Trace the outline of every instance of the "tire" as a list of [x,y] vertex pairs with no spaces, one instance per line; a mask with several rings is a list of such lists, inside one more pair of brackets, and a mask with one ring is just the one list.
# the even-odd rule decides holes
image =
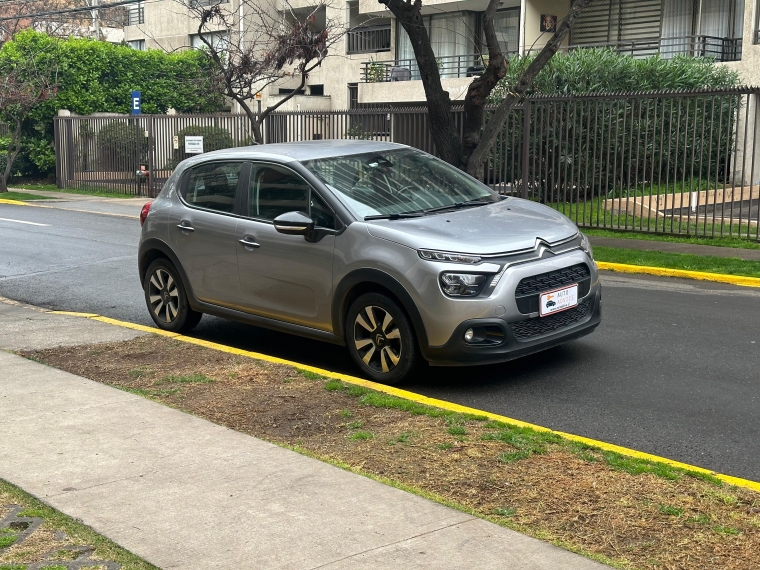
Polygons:
[[178,271],[168,259],[160,258],[153,262],[148,268],[143,284],[146,303],[149,312],[153,320],[160,329],[179,333],[189,331],[199,323],[203,314],[195,311],[190,308],[184,285]]
[[362,372],[377,382],[390,385],[401,382],[415,367],[419,359],[419,350],[415,333],[409,319],[396,302],[385,295],[377,293],[368,293],[359,297],[349,308],[346,321],[346,341],[352,357]]

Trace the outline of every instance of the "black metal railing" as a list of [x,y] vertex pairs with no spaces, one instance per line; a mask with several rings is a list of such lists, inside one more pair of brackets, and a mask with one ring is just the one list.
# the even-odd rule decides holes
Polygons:
[[[415,59],[401,59],[392,61],[371,61],[362,63],[361,82],[368,83],[420,80],[419,68]],[[436,62],[442,79],[474,77],[481,75],[485,68],[483,58],[480,54],[464,54],[458,55],[437,57]]]
[[740,61],[742,54],[742,38],[729,38],[701,35],[666,38],[657,37],[613,42],[606,42],[573,44],[562,49],[569,51],[584,48],[611,48],[620,53],[640,57],[646,57],[658,54],[664,57],[669,58],[679,55],[686,55],[709,58],[719,62]]
[[760,29],[756,30],[755,29],[753,36],[753,41],[755,45],[756,45],[760,44]]
[[[719,90],[598,94],[577,96],[527,98],[506,118],[485,158],[483,180],[498,193],[521,197],[546,204],[568,216],[581,227],[694,236],[734,236],[760,240],[760,124],[754,119],[760,115],[760,87]],[[57,117],[54,121],[57,179],[61,188],[95,188],[130,194],[156,194],[178,163],[189,156],[184,149],[184,136],[204,136],[204,151],[251,145],[251,126],[245,114],[90,117]],[[262,126],[265,143],[339,139],[354,139],[401,143],[436,155],[427,107],[358,109],[334,111],[272,112]],[[465,112],[459,107],[452,109],[452,126],[461,132]],[[488,120],[493,108],[487,108],[484,119]]]
[[347,35],[347,54],[375,53],[391,51],[391,29],[390,25],[381,25],[383,26],[359,27],[350,30]]
[[140,5],[136,7],[130,7],[127,12],[128,16],[127,21],[127,26],[139,25],[144,24],[144,5]]

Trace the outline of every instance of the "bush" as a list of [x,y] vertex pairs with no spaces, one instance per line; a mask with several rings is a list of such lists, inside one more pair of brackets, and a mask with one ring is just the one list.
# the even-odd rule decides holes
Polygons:
[[[740,96],[670,98],[666,97],[640,98],[626,97],[619,92],[717,89],[737,87],[740,81],[736,72],[705,59],[680,56],[669,60],[656,56],[640,60],[606,49],[591,49],[556,55],[537,77],[531,94],[547,96],[570,96],[566,101],[534,100],[531,105],[529,160],[532,172],[528,182],[534,186],[534,195],[543,201],[557,201],[559,196],[574,202],[573,195],[613,195],[654,179],[673,182],[690,177],[719,180],[727,174],[734,141],[732,135],[736,127],[736,112],[741,104]],[[490,157],[492,169],[505,165],[507,180],[520,180],[521,150],[523,123],[521,113],[514,113],[506,123]],[[532,58],[512,58],[508,74],[493,93],[500,100]],[[619,93],[606,100],[577,99],[571,96],[589,93]],[[660,169],[660,157],[666,157]]]
[[100,170],[118,172],[133,172],[139,169],[141,164],[147,164],[147,147],[145,140],[143,128],[138,124],[120,120],[115,120],[104,125],[97,134],[97,168]]
[[205,152],[235,147],[235,143],[229,131],[221,127],[201,126],[193,125],[181,129],[177,134],[180,148],[173,150],[171,162],[166,169],[174,169],[178,163],[192,155],[185,154],[185,136],[203,136],[203,148]]

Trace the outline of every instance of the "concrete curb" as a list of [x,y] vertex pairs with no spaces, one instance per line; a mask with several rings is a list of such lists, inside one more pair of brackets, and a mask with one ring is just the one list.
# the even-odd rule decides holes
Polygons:
[[726,283],[739,286],[760,288],[760,278],[703,272],[664,268],[647,266],[643,266],[597,261],[597,265],[600,270],[606,270],[625,273],[638,274],[645,274],[663,277],[672,277]]
[[235,348],[220,344],[133,323],[125,322],[94,314],[63,311],[49,311],[50,313],[87,318],[101,322],[154,334],[218,351],[268,362],[288,365],[298,369],[311,372],[329,378],[360,386],[418,403],[458,413],[477,415],[518,427],[530,428],[537,431],[554,433],[566,439],[586,444],[604,450],[639,459],[666,464],[680,469],[713,476],[728,484],[760,492],[760,483],[711,471],[707,469],[585,437],[558,431],[538,425],[445,401],[355,377],[259,353]]

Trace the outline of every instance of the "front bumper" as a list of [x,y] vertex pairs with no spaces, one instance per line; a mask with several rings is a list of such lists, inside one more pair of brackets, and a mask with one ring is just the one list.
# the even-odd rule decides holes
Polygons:
[[[437,347],[426,347],[422,349],[423,355],[433,366],[452,366],[492,364],[505,362],[548,349],[591,333],[601,323],[601,285],[597,281],[586,296],[579,300],[579,310],[574,314],[557,313],[557,321],[542,321],[540,317],[509,323],[500,318],[476,319],[467,320],[459,325],[445,345]],[[464,341],[464,333],[468,328],[494,330],[498,328],[503,336],[498,344],[488,345],[470,345]],[[557,328],[544,332],[541,328],[550,329],[553,325]]]

